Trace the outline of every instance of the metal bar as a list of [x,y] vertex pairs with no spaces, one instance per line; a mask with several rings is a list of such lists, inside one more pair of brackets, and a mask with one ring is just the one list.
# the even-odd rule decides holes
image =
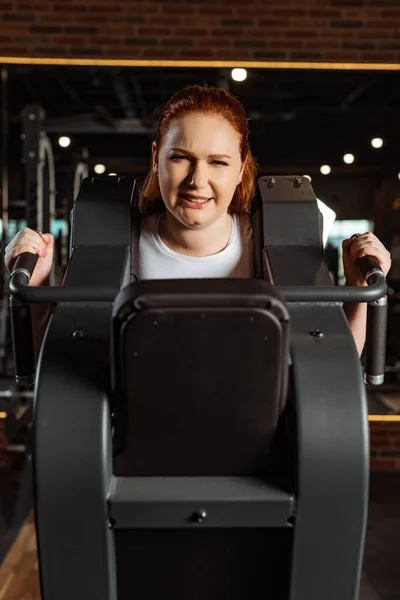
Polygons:
[[2,86],[2,183],[1,206],[1,210],[3,225],[2,245],[4,250],[6,243],[6,234],[8,227],[8,216],[9,194],[8,167],[8,70],[4,67],[1,72]]
[[22,136],[23,142],[23,159],[25,166],[25,190],[26,216],[28,227],[34,229],[38,229],[38,219],[40,216],[40,208],[38,204],[37,188],[38,182],[39,156],[39,143],[41,123],[43,116],[43,112],[40,106],[28,105],[22,112],[22,122],[23,132]]
[[124,112],[126,117],[130,118],[134,118],[137,116],[132,101],[128,87],[120,72],[118,75],[114,77],[112,82],[114,91],[122,108]]
[[79,193],[80,189],[83,179],[89,177],[89,168],[87,164],[83,162],[78,162],[75,168],[73,187],[73,201],[75,201]]
[[370,302],[376,300],[386,295],[387,287],[386,282],[384,278],[376,278],[375,282],[367,287],[344,286],[332,287],[299,287],[283,286],[278,288],[288,302],[342,302],[357,303]]
[[293,496],[258,477],[220,477],[114,477],[111,487],[112,491],[110,499],[110,514],[116,528],[211,528],[288,527],[292,525],[287,521],[294,515],[295,503]]
[[[2,257],[5,255],[5,248],[7,244],[7,237],[9,214],[9,191],[8,168],[8,69],[2,68],[1,73],[2,89],[1,93],[2,99],[1,119],[2,121],[2,154],[1,159],[2,167],[1,208],[2,229],[1,244]],[[3,301],[0,313],[0,370],[4,376],[7,370],[8,342],[8,327],[9,321],[8,302],[4,300],[6,289],[8,282],[8,274],[3,258],[1,261],[1,274],[0,278],[1,292],[3,296]]]
[[366,349],[365,356],[365,370],[364,379],[367,384],[376,385],[380,385],[384,382],[386,354],[387,318],[388,306],[387,295],[380,299],[368,304],[367,315]]
[[[361,303],[374,301],[385,295],[387,287],[384,279],[378,277],[373,284],[367,287],[353,287],[349,286],[331,287],[296,287],[286,286],[276,287],[288,302],[352,302]],[[92,288],[42,287],[17,286],[10,280],[10,291],[14,297],[19,298],[27,302],[43,302],[47,303],[68,302],[94,302],[113,301],[119,290],[114,288]]]
[[[38,229],[43,232],[52,232],[56,209],[55,204],[56,187],[55,174],[55,164],[53,151],[50,139],[44,132],[40,132],[39,145],[39,158],[37,176],[37,195],[38,217]],[[53,262],[49,278],[50,285],[55,285],[55,262]]]

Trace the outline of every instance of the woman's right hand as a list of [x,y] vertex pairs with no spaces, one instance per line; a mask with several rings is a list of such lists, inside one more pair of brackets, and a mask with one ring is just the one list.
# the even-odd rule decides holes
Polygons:
[[40,255],[29,284],[29,285],[34,286],[44,285],[47,281],[51,271],[53,261],[54,245],[54,237],[50,233],[39,235],[38,232],[28,228],[24,228],[14,236],[5,249],[5,264],[10,273],[18,256],[26,252]]

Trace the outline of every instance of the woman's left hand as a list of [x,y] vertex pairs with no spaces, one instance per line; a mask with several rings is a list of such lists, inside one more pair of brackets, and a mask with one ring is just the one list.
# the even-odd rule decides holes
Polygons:
[[378,261],[385,276],[386,276],[391,266],[391,255],[377,237],[371,231],[358,236],[344,240],[342,244],[344,273],[347,285],[358,286],[362,286],[367,285],[363,276],[356,264],[357,259],[367,255],[375,257]]

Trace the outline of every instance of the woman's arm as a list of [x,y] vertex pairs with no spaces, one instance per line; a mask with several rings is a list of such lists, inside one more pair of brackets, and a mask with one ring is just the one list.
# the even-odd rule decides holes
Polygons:
[[[44,234],[25,227],[15,235],[5,249],[4,259],[6,268],[11,272],[16,259],[20,255],[26,252],[30,252],[34,254],[38,254],[39,258],[31,278],[29,285],[34,287],[37,286],[48,285],[48,279],[52,267],[54,247],[54,238],[50,233]],[[31,303],[31,310],[32,330],[35,359],[36,363],[44,335],[48,322],[53,310],[53,305],[45,304],[37,304]]]
[[[343,251],[343,263],[346,280],[346,285],[357,286],[365,286],[367,285],[361,272],[356,265],[357,259],[367,255],[375,257],[378,261],[386,277],[391,265],[391,259],[390,254],[376,236],[370,232],[368,232],[357,237],[355,236],[349,239],[343,241],[342,247]],[[348,303],[344,305],[344,310],[359,354],[360,356],[364,348],[366,333],[367,303]]]
[[367,304],[368,303],[347,303],[343,307],[351,330],[358,353],[361,357],[365,343],[366,335]]

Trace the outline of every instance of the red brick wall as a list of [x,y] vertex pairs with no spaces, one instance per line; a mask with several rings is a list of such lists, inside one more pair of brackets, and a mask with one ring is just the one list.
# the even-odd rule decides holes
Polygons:
[[400,470],[400,421],[391,422],[391,421],[375,422],[370,422],[371,470]]
[[0,55],[7,56],[151,59],[190,59],[255,60],[396,62],[400,60],[400,2],[396,0],[280,0],[117,0],[0,0]]

